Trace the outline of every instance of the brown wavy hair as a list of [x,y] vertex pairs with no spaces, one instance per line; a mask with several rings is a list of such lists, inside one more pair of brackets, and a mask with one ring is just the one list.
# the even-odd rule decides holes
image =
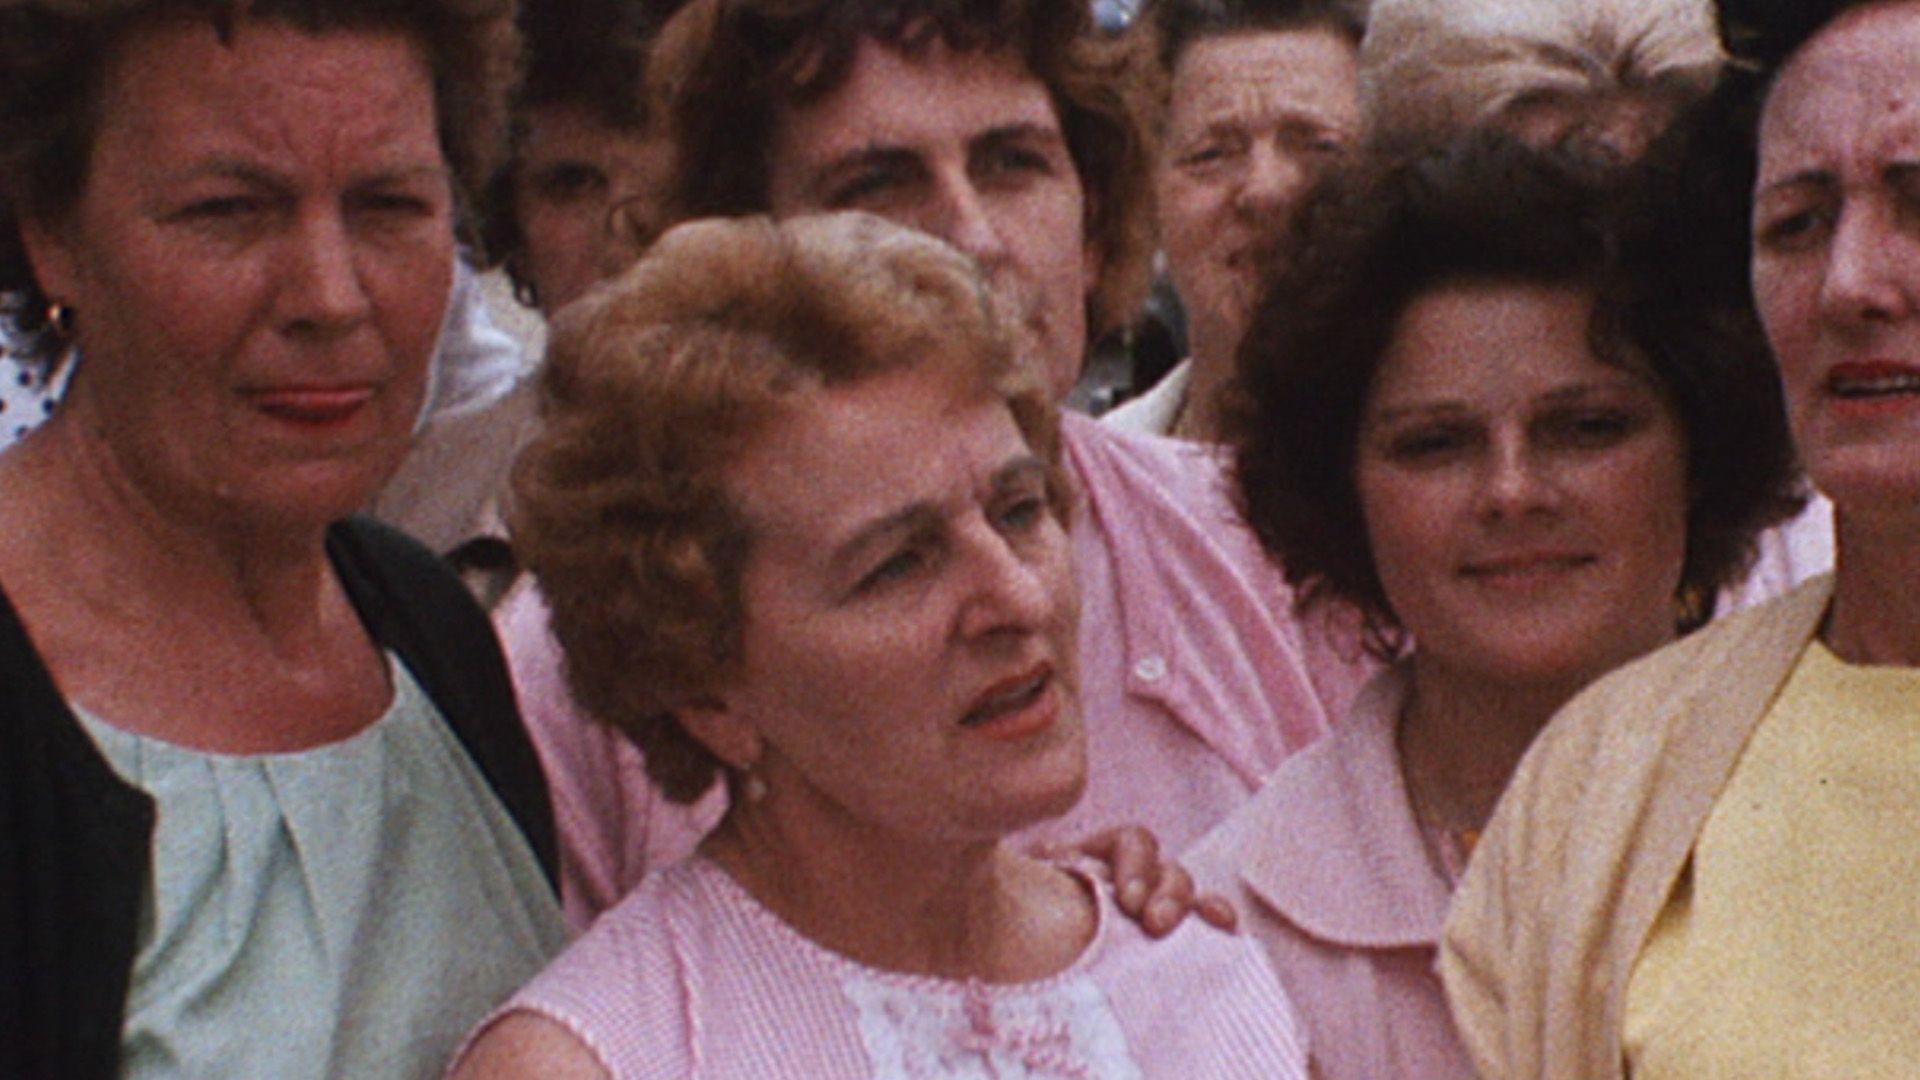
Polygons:
[[1152,60],[1131,42],[1105,37],[1095,30],[1087,3],[1076,0],[692,0],[664,28],[650,60],[652,80],[678,151],[674,201],[682,217],[767,212],[768,145],[779,106],[817,101],[843,86],[861,42],[871,40],[913,56],[936,42],[954,51],[1004,50],[1020,57],[1052,98],[1086,197],[1085,238],[1103,254],[1103,264],[1089,299],[1088,329],[1096,337],[1133,321],[1150,279],[1153,249],[1148,125],[1153,107]]
[[770,422],[823,393],[895,370],[938,364],[981,393],[1005,400],[1029,445],[1048,465],[1053,509],[1065,520],[1071,501],[1061,462],[1057,419],[1039,379],[1015,359],[1012,340],[970,260],[933,238],[861,213],[771,219],[763,216],[699,221],[670,230],[634,267],[565,310],[555,323],[544,377],[545,429],[514,469],[513,543],[544,592],[574,698],[589,714],[621,731],[643,750],[648,773],[670,799],[689,803],[712,785],[722,763],[678,723],[674,712],[720,692],[740,662],[746,613],[741,581],[754,541],[727,489],[728,468]]

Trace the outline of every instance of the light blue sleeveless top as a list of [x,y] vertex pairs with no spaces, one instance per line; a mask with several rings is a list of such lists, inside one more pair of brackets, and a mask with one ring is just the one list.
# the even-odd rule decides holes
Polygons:
[[156,800],[153,869],[142,914],[123,1033],[123,1077],[271,1078],[436,1077],[470,1026],[543,967],[566,941],[561,912],[523,835],[405,666],[389,656],[395,700],[382,719],[339,743],[283,754],[229,755],[194,750],[122,730],[82,713],[81,722],[121,777]]

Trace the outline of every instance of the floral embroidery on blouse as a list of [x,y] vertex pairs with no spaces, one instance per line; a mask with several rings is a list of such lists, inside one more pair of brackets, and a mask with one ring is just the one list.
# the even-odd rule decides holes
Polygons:
[[914,1080],[939,1077],[954,1080],[1137,1080],[1140,1074],[1112,1008],[1102,991],[1085,975],[1050,980],[1030,990],[971,983],[948,992],[930,993],[925,984],[904,986],[868,976],[845,974],[841,989],[857,1009],[859,1030],[876,1075]]

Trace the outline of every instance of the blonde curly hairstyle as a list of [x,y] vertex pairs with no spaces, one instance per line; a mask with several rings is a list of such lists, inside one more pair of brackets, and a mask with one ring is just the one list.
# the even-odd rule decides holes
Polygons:
[[650,776],[670,799],[689,803],[712,785],[722,763],[679,725],[674,712],[717,694],[738,666],[746,616],[741,581],[754,541],[726,487],[729,467],[770,422],[818,395],[895,370],[935,364],[1008,405],[1029,447],[1049,465],[1054,508],[1064,519],[1069,503],[1056,423],[1040,373],[1017,361],[1010,335],[972,261],[931,237],[861,213],[773,220],[764,216],[696,221],[669,231],[639,263],[562,312],[554,325],[544,379],[544,430],[515,466],[511,520],[515,548],[544,591],[570,686],[581,707],[639,744]]

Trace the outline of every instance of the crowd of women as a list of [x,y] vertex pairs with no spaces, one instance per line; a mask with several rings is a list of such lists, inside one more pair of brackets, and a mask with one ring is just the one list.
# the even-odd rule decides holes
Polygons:
[[[30,1077],[1516,1077],[1904,1075],[1920,1064],[1920,910],[1911,855],[1920,811],[1920,79],[1920,0],[1148,0],[1122,29],[1078,0],[0,0],[0,437],[0,1075]],[[1064,406],[1098,341],[1127,341],[1154,279],[1177,300],[1176,365],[1100,420]]]

